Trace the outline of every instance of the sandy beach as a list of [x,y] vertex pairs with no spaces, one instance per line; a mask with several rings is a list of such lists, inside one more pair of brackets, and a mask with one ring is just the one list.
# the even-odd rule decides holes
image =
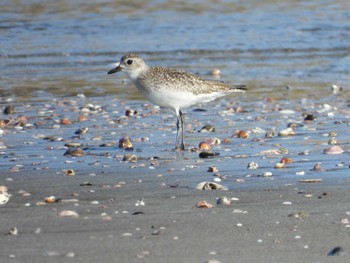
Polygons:
[[[350,104],[349,79],[350,73],[349,38],[350,0],[288,1],[131,1],[100,0],[22,1],[5,0],[0,11],[1,46],[0,59],[0,263],[47,262],[102,263],[117,262],[190,262],[198,263],[255,262],[297,263],[349,262],[350,254],[350,172],[349,149]],[[123,74],[107,74],[126,52],[140,55],[151,66],[173,67],[207,79],[247,85],[248,91],[183,109],[185,152],[175,152],[176,122],[175,112],[149,103]],[[227,190],[198,190],[198,184]]]
[[[50,175],[44,171],[37,172],[29,176],[21,173],[2,175],[2,183],[6,184],[12,197],[8,203],[1,207],[1,262],[282,262],[346,262],[349,255],[349,190],[349,180],[323,183],[281,183],[277,184],[270,180],[260,187],[224,191],[220,190],[195,190],[192,183],[193,175],[185,174],[176,180],[171,175],[160,177],[154,175],[142,174],[135,170],[129,170],[128,174],[112,173],[95,176],[83,175],[68,177]],[[224,196],[232,200],[230,205],[216,205],[216,199]],[[197,208],[196,203],[203,200],[215,205],[211,208]],[[53,195],[59,200],[55,203],[45,203],[44,198]],[[333,256],[327,256],[336,247],[342,247],[340,252]],[[18,235],[7,234],[11,227],[17,227]],[[73,211],[78,214],[62,216],[62,211]],[[24,192],[31,193],[27,197]]]

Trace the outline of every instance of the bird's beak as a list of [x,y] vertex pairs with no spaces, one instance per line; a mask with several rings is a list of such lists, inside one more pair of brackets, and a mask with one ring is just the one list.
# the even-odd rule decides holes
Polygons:
[[108,74],[112,74],[116,73],[123,70],[122,69],[122,68],[119,64],[118,66],[114,68],[109,71],[108,70]]

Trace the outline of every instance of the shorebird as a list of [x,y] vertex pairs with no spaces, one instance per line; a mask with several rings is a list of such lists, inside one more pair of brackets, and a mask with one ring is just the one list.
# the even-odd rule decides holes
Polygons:
[[146,64],[144,60],[137,55],[133,54],[125,54],[120,60],[119,64],[108,72],[109,75],[120,71],[125,73],[143,95],[151,102],[162,107],[174,109],[177,119],[176,125],[177,129],[175,148],[177,150],[185,150],[184,137],[184,117],[181,109],[192,106],[198,103],[205,103],[234,92],[244,92],[247,90],[246,85],[230,85],[219,81],[205,80],[198,76],[178,69],[163,67],[151,67]]

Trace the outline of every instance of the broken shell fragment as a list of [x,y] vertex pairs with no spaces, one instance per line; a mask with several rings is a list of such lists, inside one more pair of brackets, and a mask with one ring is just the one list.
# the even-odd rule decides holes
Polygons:
[[211,148],[210,144],[204,142],[200,142],[198,146],[200,150],[205,151],[209,151]]
[[9,230],[8,234],[11,235],[18,235],[18,231],[17,227],[13,226],[15,227],[11,227]]
[[256,169],[259,167],[258,163],[254,162],[249,162],[247,166],[248,169],[253,169],[251,170]]
[[0,205],[2,205],[6,204],[9,200],[11,195],[10,195],[6,192],[2,192],[4,193],[0,193]]
[[84,155],[84,151],[80,148],[76,148],[74,149],[68,149],[64,154],[64,156],[70,156],[68,155],[72,156],[79,157]]
[[72,148],[76,148],[81,146],[81,143],[73,142],[68,142],[64,144],[66,145],[64,146]]
[[325,171],[323,168],[322,169],[320,163],[316,163],[313,168],[312,170],[315,171],[319,171],[320,172]]
[[198,201],[196,204],[196,207],[201,208],[212,208],[213,206],[213,205],[203,200],[202,201]]
[[79,215],[76,211],[70,210],[64,210],[60,212],[59,215],[59,216],[63,217],[67,217],[78,218],[79,216]]
[[64,118],[60,120],[60,124],[64,125],[68,125],[72,124],[71,120],[67,118]]
[[199,156],[201,158],[214,158],[214,157],[219,155],[219,153],[214,152],[216,153],[205,151],[204,151],[200,153]]
[[86,134],[88,131],[89,130],[88,127],[81,127],[83,128],[79,128],[79,129],[75,131],[75,134],[80,135]]
[[15,112],[15,107],[13,105],[9,105],[5,107],[3,111],[4,114],[14,114]]
[[231,200],[225,196],[223,197],[218,198],[217,203],[219,205],[229,205],[231,204]]
[[215,166],[211,166],[208,168],[208,172],[214,172],[215,173],[219,171],[217,167]]
[[265,137],[266,138],[271,138],[275,136],[275,132],[271,130],[270,130],[266,132]]
[[121,148],[127,150],[133,150],[132,144],[130,138],[126,136],[126,137],[121,138],[119,141],[119,148]]
[[317,183],[322,182],[322,179],[302,179],[304,180],[299,180],[300,183]]
[[67,176],[74,176],[75,175],[75,171],[72,169],[68,169],[64,171],[64,175]]
[[276,163],[274,167],[276,169],[284,168],[285,164],[286,163],[278,162],[280,163]]
[[293,160],[291,158],[285,157],[286,158],[282,158],[280,161],[280,163],[293,163]]
[[49,196],[51,197],[47,197],[44,199],[45,203],[53,203],[57,202],[56,197],[54,196]]
[[217,145],[221,144],[221,140],[218,138],[205,138],[203,142],[210,145]]
[[139,111],[135,110],[128,109],[127,111],[126,109],[125,116],[129,117],[134,116],[135,116],[139,113],[137,112]]
[[344,152],[344,150],[339,146],[336,145],[332,146],[328,148],[326,148],[323,152],[323,154],[340,154]]
[[207,125],[203,126],[199,132],[203,133],[208,132],[214,132],[216,131],[215,127],[214,127],[211,125]]
[[125,154],[122,161],[134,163],[138,161],[138,157],[134,154]]
[[199,190],[228,190],[227,187],[225,187],[217,183],[213,182],[209,182],[203,181],[205,182],[201,182],[197,184],[196,189]]
[[295,133],[293,129],[291,128],[286,128],[288,129],[281,130],[278,135],[279,136],[283,137],[295,135]]
[[247,139],[249,137],[249,133],[248,132],[243,130],[238,130],[240,131],[236,131],[234,135],[234,136],[238,138]]

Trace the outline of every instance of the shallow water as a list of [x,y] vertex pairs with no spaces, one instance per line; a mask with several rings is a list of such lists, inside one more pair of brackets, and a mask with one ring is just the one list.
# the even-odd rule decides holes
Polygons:
[[[256,156],[260,151],[272,148],[286,147],[296,162],[286,169],[280,169],[272,179],[293,178],[296,172],[305,171],[307,177],[315,162],[322,162],[329,174],[342,178],[348,171],[347,153],[335,157],[322,154],[328,140],[324,135],[333,129],[338,132],[340,145],[347,149],[348,110],[350,65],[350,1],[318,1],[314,3],[297,1],[189,1],[121,1],[54,1],[3,1],[0,13],[0,73],[1,106],[16,105],[16,114],[1,115],[1,119],[15,118],[19,115],[26,115],[31,126],[22,128],[4,127],[5,133],[0,140],[8,147],[1,152],[0,167],[8,171],[18,164],[20,169],[45,169],[59,171],[70,167],[82,171],[98,173],[102,170],[129,169],[127,164],[119,164],[124,152],[116,147],[99,147],[102,142],[117,142],[125,133],[134,138],[150,137],[149,143],[136,143],[135,149],[145,165],[142,171],[153,171],[148,168],[152,156],[160,156],[160,168],[163,174],[169,169],[180,178],[188,170],[209,180],[211,176],[205,171],[214,160],[198,160],[198,153],[186,153],[182,157],[171,151],[174,141],[174,117],[171,111],[143,107],[144,100],[122,74],[106,75],[123,53],[132,51],[141,54],[149,64],[176,67],[204,75],[214,68],[221,69],[221,81],[249,84],[249,92],[242,96],[198,106],[209,110],[205,112],[195,112],[188,108],[187,142],[194,148],[206,135],[192,131],[212,122],[217,128],[218,133],[207,135],[228,139],[236,129],[250,130],[256,128],[281,130],[291,121],[303,123],[302,113],[316,113],[318,120],[297,130],[297,135],[290,138],[275,138],[259,143],[251,139],[263,138],[265,134],[255,134],[248,140],[232,139],[231,143],[213,149],[221,154],[215,161],[220,163],[220,173],[226,176],[230,187],[271,180],[259,177],[263,172],[272,170],[279,157],[271,158]],[[80,158],[63,157],[65,141],[76,140],[84,144],[87,154]],[[89,112],[87,122],[77,122],[81,108],[89,103],[105,106],[103,112]],[[116,122],[128,107],[144,112],[147,116],[128,119],[123,125]],[[227,102],[241,106],[245,111],[231,115],[219,114],[228,107]],[[80,138],[72,138],[76,129],[83,126],[90,127],[89,134]],[[246,170],[247,162],[256,160],[263,167],[256,172]],[[73,120],[73,125],[53,127],[64,116]],[[333,95],[330,88],[333,83],[344,87],[340,95]],[[49,142],[38,135],[62,137],[62,141]],[[295,110],[291,115],[282,114],[279,109]],[[311,154],[305,157],[297,154],[308,149]],[[244,178],[244,184],[234,183],[237,178]],[[270,104],[267,100],[270,96],[275,99]],[[240,159],[236,156],[244,154],[248,157]],[[330,104],[330,108],[325,111],[324,104]]]

